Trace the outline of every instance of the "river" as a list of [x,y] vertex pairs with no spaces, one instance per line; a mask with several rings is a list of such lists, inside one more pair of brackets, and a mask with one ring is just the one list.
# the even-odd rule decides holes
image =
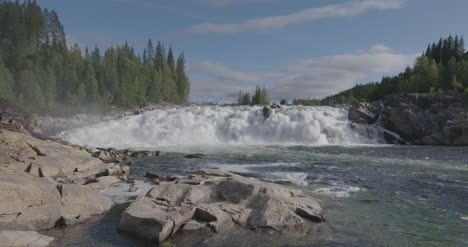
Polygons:
[[[221,169],[252,177],[296,187],[325,202],[327,223],[316,233],[302,239],[291,239],[285,236],[260,235],[249,232],[241,231],[200,241],[188,238],[173,239],[163,245],[168,246],[389,246],[393,247],[410,246],[458,247],[468,246],[468,147],[442,147],[396,146],[384,144],[382,129],[378,126],[355,125],[347,122],[347,110],[328,107],[284,107],[275,111],[266,119],[260,107],[210,107],[193,106],[157,110],[59,133],[58,137],[76,144],[101,147],[140,148],[169,151],[167,156],[132,161],[132,173],[140,180],[147,170],[162,175],[185,175],[202,168]],[[54,230],[48,233],[59,238],[57,246],[145,246],[145,244],[116,232],[119,215],[126,205],[118,205],[106,216],[97,217],[91,222],[71,228]],[[209,158],[197,160],[183,159],[184,154],[195,152],[207,154]]]

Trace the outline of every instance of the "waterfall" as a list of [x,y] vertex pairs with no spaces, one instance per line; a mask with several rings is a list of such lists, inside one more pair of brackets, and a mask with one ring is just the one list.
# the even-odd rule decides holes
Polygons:
[[323,106],[317,107],[285,106],[279,109],[272,109],[269,117],[265,117],[261,107],[227,106],[187,106],[162,109],[158,109],[140,114],[102,122],[61,132],[57,137],[69,142],[76,144],[96,147],[139,148],[148,148],[164,146],[196,146],[203,145],[207,146],[222,145],[334,145],[375,144],[384,143],[383,136],[383,130],[378,126],[361,125],[353,124],[348,121],[348,111],[344,109]]

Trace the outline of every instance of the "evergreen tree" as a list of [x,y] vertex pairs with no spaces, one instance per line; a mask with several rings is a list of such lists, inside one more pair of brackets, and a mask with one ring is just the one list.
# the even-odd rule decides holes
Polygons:
[[251,103],[250,99],[250,95],[249,93],[245,93],[243,96],[241,103],[241,105],[250,105]]
[[173,73],[171,69],[169,64],[165,64],[163,69],[162,78],[162,99],[167,102],[178,102],[179,98],[177,94],[177,89],[176,82],[174,79]]
[[149,38],[146,49],[144,51],[144,56],[145,58],[143,62],[145,63],[143,64],[152,64],[155,58],[155,53],[151,38],[150,40]]
[[167,63],[169,67],[173,74],[175,73],[175,61],[172,49],[170,46],[167,59]]
[[190,91],[190,83],[185,71],[185,58],[183,54],[181,54],[178,59],[177,61],[176,72],[176,76],[177,92],[181,103],[183,103],[187,102]]
[[154,62],[156,70],[158,70],[162,72],[164,67],[164,51],[160,42],[158,40],[157,48],[156,46],[155,62]]
[[0,97],[2,97],[12,101],[16,98],[15,95],[14,91],[15,87],[15,81],[9,70],[5,66],[2,59],[0,57]]

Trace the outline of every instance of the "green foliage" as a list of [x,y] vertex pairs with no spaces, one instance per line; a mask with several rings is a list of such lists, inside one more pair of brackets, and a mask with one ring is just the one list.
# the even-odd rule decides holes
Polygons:
[[387,95],[397,93],[427,93],[435,97],[444,97],[444,91],[452,89],[459,91],[464,88],[468,88],[468,52],[465,54],[464,41],[463,37],[451,36],[446,39],[440,39],[438,43],[429,44],[423,55],[417,58],[413,68],[408,67],[405,71],[394,77],[384,77],[380,83],[372,83],[357,85],[350,89],[325,98],[321,100],[309,100],[297,99],[292,104],[307,105],[321,105],[350,104],[360,101],[370,101],[381,100]]
[[281,105],[288,105],[289,103],[286,99],[282,99],[280,102]]
[[270,103],[269,98],[268,100],[268,95],[267,91],[265,87],[261,88],[259,87],[261,86],[257,86],[254,94],[252,97],[251,104],[254,105],[269,105]]
[[316,106],[321,105],[321,104],[320,100],[314,99],[294,99],[293,101],[293,105],[311,106]]
[[241,105],[249,105],[251,104],[250,95],[248,92],[244,93],[240,92],[239,95],[238,100],[238,104]]
[[452,81],[451,85],[454,90],[458,90],[463,89],[463,85],[458,81],[456,75],[454,75]]
[[270,103],[269,98],[268,100],[268,95],[267,91],[265,87],[261,88],[260,86],[256,86],[255,92],[254,93],[250,99],[250,93],[244,93],[241,91],[238,98],[237,103],[240,105],[269,105]]
[[13,77],[9,71],[5,66],[2,59],[0,59],[0,96],[9,100],[14,100],[14,94],[15,82]]
[[23,3],[0,0],[0,96],[9,99],[28,111],[53,113],[71,111],[92,107],[104,107],[109,105],[130,106],[153,102],[186,103],[190,92],[190,82],[185,70],[185,57],[181,54],[175,63],[172,48],[165,60],[164,49],[159,41],[155,48],[149,39],[142,58],[135,54],[134,48],[127,43],[116,47],[110,47],[103,54],[96,46],[93,50],[85,49],[84,55],[77,44],[67,48],[65,31],[56,12],[40,8],[35,1],[27,1]]

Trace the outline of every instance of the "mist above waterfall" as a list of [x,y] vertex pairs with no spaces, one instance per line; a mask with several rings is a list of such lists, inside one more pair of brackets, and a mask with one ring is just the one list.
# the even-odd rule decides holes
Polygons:
[[273,109],[271,114],[267,119],[263,114],[262,107],[232,107],[210,106],[188,106],[166,109],[161,109],[145,112],[139,115],[126,117],[74,129],[67,130],[59,134],[58,137],[75,144],[97,147],[138,148],[154,148],[164,146],[205,146],[228,145],[339,145],[362,144],[375,144],[384,143],[382,129],[377,126],[358,125],[348,122],[348,111],[343,109],[328,107],[310,107],[290,106],[279,109]]

